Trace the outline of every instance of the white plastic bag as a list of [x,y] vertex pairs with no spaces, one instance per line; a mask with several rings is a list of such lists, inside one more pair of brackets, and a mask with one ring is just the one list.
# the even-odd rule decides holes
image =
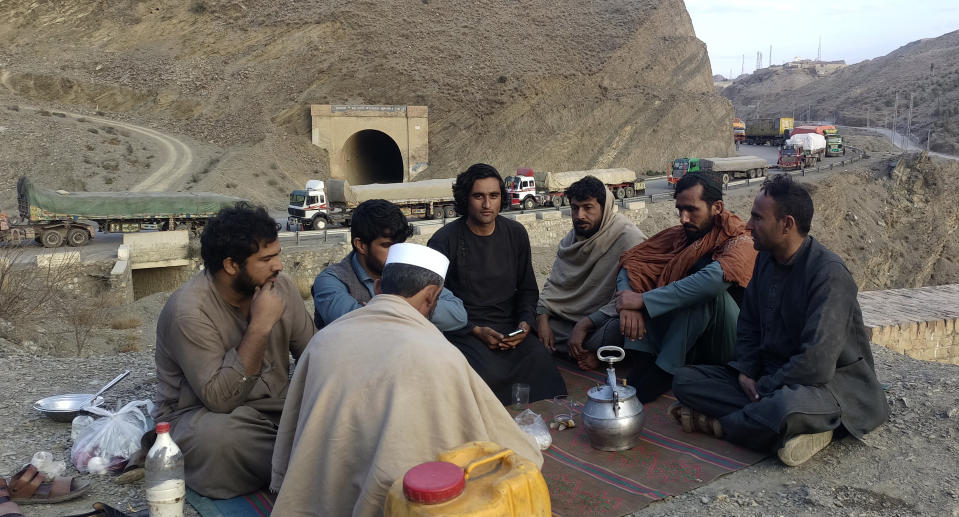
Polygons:
[[100,458],[92,463],[99,472],[104,464],[108,469],[121,470],[129,458],[140,448],[141,438],[146,431],[152,428],[152,419],[149,415],[153,408],[152,402],[147,400],[131,401],[115,413],[96,407],[87,408],[86,411],[102,417],[95,420],[82,430],[72,447],[71,458],[78,471],[87,473],[91,458]]
[[547,425],[540,415],[528,409],[526,409],[515,417],[514,419],[521,429],[535,438],[540,449],[545,450],[551,446],[552,438],[549,429]]

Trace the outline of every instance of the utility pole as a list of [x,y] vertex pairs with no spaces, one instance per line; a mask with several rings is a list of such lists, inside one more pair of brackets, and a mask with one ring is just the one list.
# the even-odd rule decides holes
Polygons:
[[817,54],[817,62],[821,62],[821,36],[820,34],[819,41],[819,42]]
[[745,56],[743,53],[742,58],[741,71],[741,75],[744,74],[744,66],[745,60]]
[[769,48],[768,61],[768,65],[771,67],[773,63],[772,60],[772,45],[770,45]]
[[893,145],[895,145],[896,139],[896,134],[898,119],[898,111],[899,93],[897,90],[896,97],[894,106],[893,123]]
[[911,145],[912,140],[911,137],[911,119],[912,115],[913,103],[914,92],[910,92],[910,96],[909,107],[907,122],[907,130],[906,134],[907,140],[907,145]]
[[927,129],[927,154],[930,150],[931,138],[931,128]]
[[867,107],[866,123],[866,127],[869,128],[870,126],[870,114],[871,108]]
[[757,71],[762,68],[762,55],[760,51],[757,51],[757,55],[756,68]]

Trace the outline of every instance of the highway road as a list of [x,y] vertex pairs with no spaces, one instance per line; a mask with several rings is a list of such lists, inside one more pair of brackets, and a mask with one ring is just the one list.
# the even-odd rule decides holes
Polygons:
[[[348,242],[350,229],[335,227],[322,231],[292,232],[280,232],[280,243],[286,246],[320,244],[326,242]],[[116,247],[122,243],[122,234],[104,234],[98,232],[88,245],[78,248],[84,261],[108,260],[116,257]],[[665,176],[650,178],[646,180],[647,189],[645,195],[623,201],[663,202],[672,200],[672,189],[668,184]],[[771,166],[769,173],[782,172],[774,166],[778,158],[778,148],[773,146],[756,146],[743,144],[736,154],[757,156],[765,159]],[[858,153],[850,150],[845,157],[826,158],[818,165],[821,169],[844,162],[848,163],[858,157]],[[50,251],[32,243],[23,249],[19,260],[30,260],[38,254]],[[413,226],[441,224],[442,220],[411,220]],[[747,180],[741,179],[729,182],[728,189],[741,188],[747,184]],[[286,222],[286,213],[274,212],[271,214],[283,228]],[[505,213],[533,213],[546,210],[558,210],[552,206],[528,211],[520,210],[512,210]],[[802,171],[790,171],[794,174],[798,174]],[[751,180],[754,183],[761,180]]]

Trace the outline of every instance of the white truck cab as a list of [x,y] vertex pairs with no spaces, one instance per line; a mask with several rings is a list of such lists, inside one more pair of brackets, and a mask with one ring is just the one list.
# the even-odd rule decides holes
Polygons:
[[320,180],[308,180],[304,189],[296,189],[291,192],[288,210],[289,215],[287,225],[287,231],[302,229],[307,230],[324,230],[329,222],[329,209],[324,182]]

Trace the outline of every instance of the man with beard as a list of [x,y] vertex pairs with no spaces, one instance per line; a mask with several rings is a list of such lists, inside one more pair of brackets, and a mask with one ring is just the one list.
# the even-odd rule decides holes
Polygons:
[[158,318],[155,356],[158,382],[154,420],[170,422],[172,437],[184,453],[186,484],[198,493],[213,498],[228,498],[249,493],[270,484],[270,462],[289,378],[291,353],[297,359],[315,332],[313,324],[294,283],[281,272],[283,267],[279,257],[281,248],[277,238],[278,225],[263,208],[242,203],[222,210],[207,224],[201,237],[201,254],[205,267],[170,297]]
[[447,339],[456,346],[502,402],[510,403],[512,383],[529,383],[531,401],[567,394],[565,384],[548,351],[530,330],[533,326],[538,289],[532,267],[529,237],[523,225],[499,215],[501,204],[507,197],[505,186],[497,170],[488,164],[475,164],[458,175],[452,188],[457,212],[463,215],[437,231],[427,244],[448,257],[451,265],[444,284],[463,301],[468,313],[468,325],[460,330],[446,333]]
[[810,194],[786,174],[766,179],[753,205],[747,228],[751,230],[758,254],[754,276],[746,290],[738,325],[735,360],[726,365],[683,367],[676,372],[673,389],[680,404],[670,409],[686,431],[701,430],[746,447],[764,451],[776,451],[782,462],[793,467],[803,463],[831,442],[836,429],[859,438],[888,419],[889,407],[875,373],[873,358],[857,298],[857,287],[842,259],[809,235],[814,208]]
[[381,516],[389,487],[414,465],[434,460],[438,453],[472,441],[492,441],[540,465],[543,459],[534,439],[522,431],[470,365],[428,318],[438,303],[449,261],[443,254],[422,245],[403,243],[390,246],[381,279],[376,281],[377,295],[366,305],[330,323],[313,337],[294,373],[280,424],[273,461],[271,490],[278,493],[273,515]]
[[[643,241],[645,237],[641,231],[623,215],[614,212],[614,197],[600,180],[592,176],[586,176],[571,185],[564,193],[570,204],[573,228],[560,242],[552,269],[541,293],[537,307],[537,332],[544,345],[551,350],[567,353],[584,368],[595,367],[595,350],[604,345],[621,345],[623,340],[618,323],[610,319],[617,316],[614,300],[619,257],[627,250]],[[586,330],[598,328],[594,321],[607,321],[598,331]]]
[[635,387],[641,403],[651,402],[670,389],[674,371],[686,364],[721,364],[732,359],[740,298],[751,277],[756,254],[744,221],[724,208],[721,189],[712,177],[700,174],[687,174],[676,185],[674,197],[681,224],[664,230],[626,252],[622,257],[615,303],[626,348],[634,350],[634,368],[627,381]]
[[[386,200],[376,199],[366,201],[357,206],[352,215],[350,228],[353,250],[339,263],[331,264],[317,276],[311,290],[315,309],[314,320],[317,328],[321,329],[343,315],[365,305],[374,295],[374,282],[381,276],[389,248],[396,243],[404,243],[414,230],[398,206]],[[461,329],[466,325],[467,315],[462,302],[445,287],[440,294],[437,306],[430,318],[440,331],[451,331]]]

